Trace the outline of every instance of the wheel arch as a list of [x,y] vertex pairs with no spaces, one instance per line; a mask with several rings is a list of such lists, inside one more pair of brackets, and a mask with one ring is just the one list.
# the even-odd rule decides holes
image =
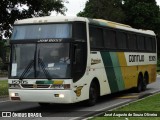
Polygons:
[[93,83],[97,85],[98,89],[98,93],[100,97],[100,91],[101,93],[100,88],[100,83],[97,77],[94,77],[91,82],[90,85],[90,87],[92,83],[93,85]]

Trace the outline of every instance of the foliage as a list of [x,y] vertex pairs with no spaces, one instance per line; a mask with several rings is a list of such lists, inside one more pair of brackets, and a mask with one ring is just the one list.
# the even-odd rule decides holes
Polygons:
[[6,44],[6,41],[5,40],[1,40],[0,43],[0,70],[7,70],[8,68],[7,64],[3,63],[6,61],[5,58],[6,46],[5,48]]
[[158,4],[157,6],[155,0],[112,0],[108,1],[104,0],[89,0],[86,4],[86,6],[83,11],[77,14],[78,16],[96,18],[100,18],[117,22],[123,22],[126,24],[128,24],[136,28],[146,29],[155,30],[156,32],[160,31],[160,26],[159,28],[160,22],[160,12]]
[[0,59],[1,62],[0,63],[3,62],[3,57],[4,59],[3,55],[4,57],[4,52],[3,51],[5,46],[5,42],[6,41],[2,40],[0,42],[0,55],[1,61]]
[[[66,9],[64,6],[64,2],[61,0],[1,0],[0,3],[0,9],[1,7],[0,14],[0,41],[3,37],[4,36],[5,38],[9,38],[11,33],[11,29],[13,24],[15,20],[19,19],[35,17],[50,15],[51,13],[51,11],[56,11],[58,13],[64,14],[64,12]],[[27,7],[24,7],[25,6]]]
[[121,7],[121,0],[89,0],[86,4],[86,6],[83,11],[77,14],[78,16],[85,17],[96,18],[101,19],[105,19],[118,22],[123,22],[125,17],[124,13]]
[[6,80],[1,80],[0,83],[0,97],[3,96],[7,96],[8,94],[8,81]]
[[124,3],[122,7],[123,7],[123,11],[124,11],[126,16],[125,23],[135,27],[135,28],[148,29],[155,30],[160,28],[158,27],[157,29],[157,25],[160,25],[159,13],[160,11],[159,12],[159,7],[160,6],[156,5],[156,1],[154,0],[124,0]]

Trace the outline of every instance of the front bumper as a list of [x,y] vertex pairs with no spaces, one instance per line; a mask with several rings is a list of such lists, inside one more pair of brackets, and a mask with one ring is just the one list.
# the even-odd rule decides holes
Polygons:
[[[12,100],[14,99],[11,99],[11,95],[14,93],[16,93],[17,97],[16,95],[15,98],[18,97],[21,99],[19,101],[33,102],[37,102],[52,103],[74,103],[76,99],[76,97],[75,93],[71,90],[31,90],[15,89],[9,89],[9,93],[11,101]],[[63,94],[64,96],[63,98],[55,96],[57,95],[55,94]]]

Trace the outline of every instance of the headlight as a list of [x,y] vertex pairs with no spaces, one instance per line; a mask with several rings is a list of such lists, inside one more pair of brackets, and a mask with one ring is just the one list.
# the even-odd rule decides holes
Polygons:
[[21,88],[19,84],[9,84],[9,89],[21,89]]

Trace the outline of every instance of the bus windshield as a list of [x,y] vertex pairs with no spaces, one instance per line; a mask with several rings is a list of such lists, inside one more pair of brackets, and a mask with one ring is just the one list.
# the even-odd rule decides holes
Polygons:
[[72,24],[40,24],[42,25],[39,24],[35,25],[20,25],[14,26],[13,33],[11,39],[13,40],[17,40],[32,39],[30,40],[35,39],[41,39],[58,38],[72,38]]
[[70,65],[69,48],[70,44],[68,43],[39,43],[37,44],[16,44],[12,45],[11,70],[11,78],[16,78],[20,79],[29,78],[45,78],[49,79],[54,78],[69,78],[70,76]]

